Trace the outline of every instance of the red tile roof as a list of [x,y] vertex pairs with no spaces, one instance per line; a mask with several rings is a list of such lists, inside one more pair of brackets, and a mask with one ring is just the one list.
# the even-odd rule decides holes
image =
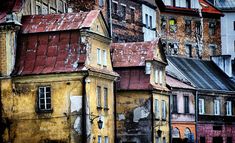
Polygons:
[[183,82],[177,79],[172,77],[172,76],[167,75],[166,77],[166,81],[167,85],[168,85],[173,88],[177,88],[190,89],[196,89],[190,85]]
[[19,41],[17,52],[17,56],[15,68],[12,75],[22,75],[45,74],[50,73],[73,72],[80,71],[83,67],[85,60],[85,48],[79,42],[80,35],[78,31],[63,31],[61,32],[46,33],[32,34],[26,34],[19,36],[21,37]]
[[24,0],[4,0],[0,1],[1,4],[0,9],[0,23],[6,22],[4,21],[7,19],[5,19],[8,12],[18,12],[22,9],[23,1]]
[[144,42],[140,42],[124,43],[113,43],[111,44],[112,54],[112,58],[113,66],[116,67],[134,67],[145,66],[145,61],[148,60],[154,60],[154,50],[156,46],[157,44],[158,46],[158,38],[157,40]]
[[47,32],[60,31],[71,30],[75,30],[85,28],[89,28],[94,21],[98,16],[100,13],[100,11],[98,10],[93,10],[89,12],[70,13],[58,14],[39,15],[23,16],[22,21],[22,26],[23,24],[21,31],[23,33],[32,33]]

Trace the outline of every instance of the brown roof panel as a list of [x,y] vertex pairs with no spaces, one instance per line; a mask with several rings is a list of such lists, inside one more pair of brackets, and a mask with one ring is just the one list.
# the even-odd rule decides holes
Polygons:
[[154,41],[141,42],[123,43],[115,43],[111,44],[112,52],[112,58],[113,66],[116,67],[134,67],[145,66],[145,61],[148,60],[153,60],[154,58],[154,50],[157,44],[158,44],[158,40],[154,40]]
[[166,81],[167,85],[168,85],[173,88],[177,88],[190,89],[196,89],[194,87],[181,81],[177,79],[172,77],[172,76],[167,75],[166,77]]

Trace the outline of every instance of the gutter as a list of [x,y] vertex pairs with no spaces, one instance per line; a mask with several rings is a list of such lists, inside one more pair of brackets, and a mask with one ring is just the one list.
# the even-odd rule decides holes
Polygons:
[[112,40],[112,0],[109,0],[109,21],[110,35],[110,36]]
[[117,94],[115,93],[117,93],[117,89],[116,84],[118,82],[114,81],[114,143],[115,143],[119,142],[117,140],[117,114],[116,116],[117,111],[116,102],[116,98]]
[[87,143],[87,129],[86,131],[87,126],[86,125],[87,119],[86,114],[87,116],[86,111],[86,79],[89,75],[88,71],[87,74],[83,77],[82,84],[82,107],[85,107],[83,108],[82,109],[82,141],[83,143]]
[[154,120],[155,122],[154,116],[154,112],[153,108],[154,104],[153,105],[154,100],[153,96],[153,92],[151,92],[151,110],[152,116],[151,116],[152,130],[152,137],[151,135],[152,139],[152,143],[154,143],[154,137],[155,127],[155,123]]
[[[169,137],[170,143],[172,143],[172,139],[171,132],[172,132],[171,125],[171,117],[172,119],[171,114],[172,116],[171,111],[171,93],[170,91],[169,96],[168,108],[169,110]],[[172,89],[171,90],[172,92]]]
[[198,126],[197,128],[198,122],[198,92],[196,89],[195,94],[195,109],[194,107],[195,111],[195,118],[196,126],[195,124],[196,133],[195,137],[196,141],[196,143],[198,143],[197,132],[198,134]]

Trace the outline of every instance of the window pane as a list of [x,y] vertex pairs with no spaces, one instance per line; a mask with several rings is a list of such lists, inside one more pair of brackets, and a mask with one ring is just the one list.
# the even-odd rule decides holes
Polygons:
[[155,72],[155,83],[158,83],[158,75],[159,77],[158,73],[158,69],[156,69]]
[[159,106],[158,99],[155,99],[155,117],[158,118],[159,118]]
[[104,88],[104,107],[107,108],[108,108],[108,89],[106,88]]
[[98,47],[97,52],[97,64],[101,64],[101,51]]
[[145,14],[145,20],[146,28],[148,28],[148,14]]
[[184,111],[185,113],[189,113],[189,97],[188,96],[184,96]]
[[49,103],[46,104],[46,109],[51,109],[51,104]]
[[106,66],[107,66],[107,55],[106,50],[103,50],[103,65]]
[[101,136],[98,136],[98,143],[101,143],[102,141],[102,140]]
[[40,109],[45,109],[45,104],[43,103],[40,104]]
[[108,137],[106,135],[105,137],[105,143],[108,143],[109,141]]
[[97,106],[100,107],[101,107],[101,87],[97,86]]

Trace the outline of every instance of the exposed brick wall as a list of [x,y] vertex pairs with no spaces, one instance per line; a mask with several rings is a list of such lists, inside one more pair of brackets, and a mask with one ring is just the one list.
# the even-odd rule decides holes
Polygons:
[[[220,25],[220,21],[219,19],[209,18],[204,18],[203,21],[203,46],[201,56],[198,56],[197,52],[198,50],[197,49],[198,41],[196,37],[196,23],[200,22],[200,18],[198,17],[192,16],[178,15],[171,13],[160,13],[159,17],[161,22],[159,23],[158,24],[159,28],[158,26],[159,33],[165,41],[166,43],[166,47],[165,47],[167,55],[172,55],[187,56],[186,51],[186,45],[191,45],[192,47],[192,57],[195,58],[201,57],[204,59],[209,59],[211,55],[209,46],[211,45],[215,45],[216,49],[215,51],[215,55],[220,55],[221,53],[221,46]],[[171,52],[170,51],[169,44],[172,43],[177,43],[178,49],[177,53]],[[215,23],[215,33],[213,34],[209,34],[209,23],[211,22]],[[176,26],[175,30],[171,31],[170,28],[170,20],[173,19],[176,21]],[[191,23],[191,31],[187,33],[186,30],[186,20],[190,21]],[[163,28],[162,24],[165,19],[165,28]]]
[[235,142],[235,125],[229,124],[231,125],[219,125],[222,126],[222,130],[213,130],[213,128],[214,124],[198,124],[198,129],[197,136],[199,141],[200,139],[200,137],[205,137],[206,141],[206,143],[213,143],[213,137],[223,137],[223,143],[226,143],[227,139],[227,137],[232,137],[233,143]]

